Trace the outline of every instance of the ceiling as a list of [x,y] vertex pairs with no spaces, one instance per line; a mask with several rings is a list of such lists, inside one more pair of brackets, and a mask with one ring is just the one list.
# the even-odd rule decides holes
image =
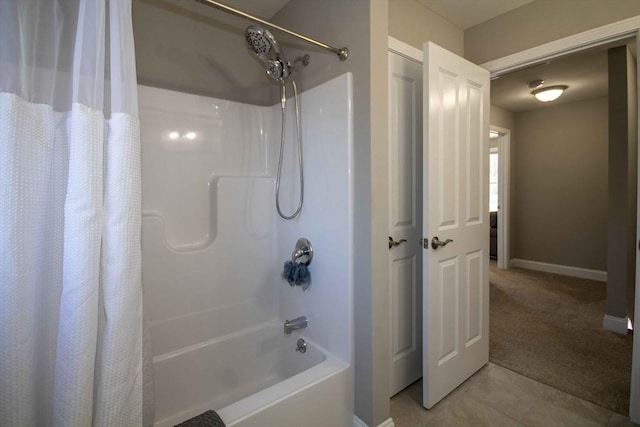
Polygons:
[[[608,91],[607,63],[606,48],[564,57],[548,63],[507,74],[491,81],[491,103],[507,110],[517,112],[607,95]],[[465,29],[527,4],[535,0],[416,0],[460,28]],[[226,4],[265,19],[269,19],[279,11],[290,0],[219,0]],[[551,103],[543,103],[535,99],[531,94],[532,89],[527,86],[529,81],[540,79],[545,81],[544,86],[561,84],[568,85],[569,89],[557,100]],[[232,18],[225,13],[210,9],[211,13],[219,19],[234,21],[239,18]]]
[[[242,35],[246,26],[249,21],[244,18],[217,8],[211,4],[207,4],[202,0],[133,0],[138,2],[150,4],[166,9],[174,13],[190,15],[193,18],[199,17],[211,21],[209,25],[226,26],[232,27],[237,30],[238,34]],[[265,20],[269,20],[287,4],[290,0],[215,0],[222,4]]]
[[251,14],[263,19],[269,19],[275,15],[289,0],[217,0],[220,2],[232,7]]
[[529,3],[535,0],[416,0],[454,24],[458,27],[464,30]]
[[[587,51],[558,58],[549,62],[507,74],[491,81],[491,103],[509,111],[518,112],[599,97],[608,96],[608,74],[607,49],[626,42],[621,41]],[[536,0],[416,0],[454,24],[464,30]],[[532,89],[528,87],[529,81],[544,79],[544,86],[565,85],[570,86],[558,100],[548,103],[539,102],[531,93]],[[635,52],[633,44],[630,51]]]
[[[535,0],[416,0],[421,3],[463,30],[534,1]],[[289,0],[218,0],[230,6],[265,19],[269,19],[279,11]]]
[[[608,72],[607,49],[598,49],[582,53],[563,57],[553,61],[507,74],[491,81],[491,103],[509,111],[518,112],[540,108],[546,106],[555,105],[604,96],[608,95]],[[544,80],[544,86],[563,85],[570,86],[562,96],[555,101],[548,103],[539,102],[531,93],[532,89],[528,87],[528,82],[540,79]]]

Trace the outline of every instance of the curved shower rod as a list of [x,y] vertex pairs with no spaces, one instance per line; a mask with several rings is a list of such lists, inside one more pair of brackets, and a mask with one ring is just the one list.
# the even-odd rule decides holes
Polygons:
[[332,46],[279,26],[224,4],[214,0],[195,0],[201,3],[215,8],[234,15],[242,17],[251,21],[256,22],[285,33],[310,43],[328,50],[336,54],[341,61],[347,60],[349,53],[349,49],[346,47],[340,48],[336,48]]

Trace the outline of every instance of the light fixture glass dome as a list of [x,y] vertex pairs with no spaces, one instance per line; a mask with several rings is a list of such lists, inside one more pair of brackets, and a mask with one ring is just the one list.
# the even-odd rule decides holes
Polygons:
[[538,89],[531,92],[539,101],[544,102],[550,102],[555,100],[560,97],[563,93],[569,86],[563,85],[557,85]]

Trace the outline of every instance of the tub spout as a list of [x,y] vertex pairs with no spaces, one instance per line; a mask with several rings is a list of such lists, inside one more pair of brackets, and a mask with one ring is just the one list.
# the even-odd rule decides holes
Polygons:
[[284,324],[284,333],[287,334],[291,334],[293,330],[297,330],[299,329],[306,328],[308,323],[306,316],[301,316],[292,320],[286,320]]

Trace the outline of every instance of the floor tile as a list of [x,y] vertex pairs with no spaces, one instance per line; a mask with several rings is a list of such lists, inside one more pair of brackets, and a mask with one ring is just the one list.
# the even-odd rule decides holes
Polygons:
[[480,402],[466,394],[463,394],[453,401],[444,401],[439,403],[431,410],[433,413],[431,419],[424,425],[431,426],[457,426],[464,427],[468,426],[507,427],[523,427],[523,425],[515,420],[491,407]]
[[632,423],[628,417],[614,412],[611,417],[607,425],[607,427],[632,427],[637,426]]
[[577,415],[581,417],[592,421],[600,425],[607,425],[612,415],[612,411],[589,402],[574,396],[546,386],[547,390],[545,401],[541,402],[539,406],[558,408]]
[[418,381],[391,399],[391,414],[396,427],[453,426],[458,427],[471,426],[562,427],[566,426],[573,427],[633,427],[626,417],[540,383],[497,365],[489,363],[430,410],[422,408],[422,380]]
[[530,384],[526,381],[522,381],[521,376],[496,365],[489,364],[466,382],[465,391],[468,395],[490,407],[491,407],[516,420],[522,420],[529,412],[535,403],[544,399],[544,390],[536,386],[540,383]]
[[391,413],[395,427],[420,427],[443,426],[470,427],[474,426],[517,427],[524,427],[520,423],[492,408],[485,405],[462,392],[449,396],[429,410],[422,407],[421,403],[407,394],[394,397],[391,402]]
[[523,421],[527,427],[605,427],[607,422],[603,423],[589,418],[581,414],[559,407],[551,405],[537,405],[526,415]]

